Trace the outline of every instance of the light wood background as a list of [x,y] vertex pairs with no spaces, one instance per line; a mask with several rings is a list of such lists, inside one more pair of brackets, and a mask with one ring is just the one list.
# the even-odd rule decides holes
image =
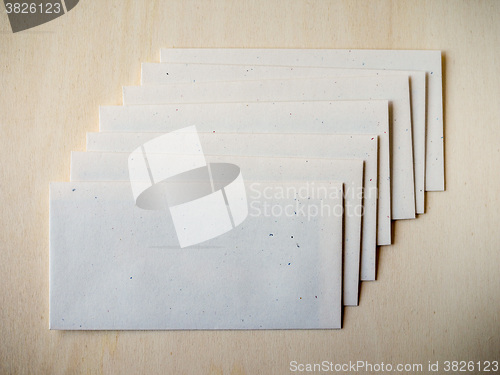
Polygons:
[[[450,360],[500,360],[500,122],[500,1],[419,1],[187,0],[126,1],[122,0],[83,0],[68,14],[49,23],[18,34],[11,33],[4,6],[0,4],[0,192],[1,196],[0,251],[0,373],[5,374],[114,373],[119,374],[287,374],[291,360],[306,363],[328,360],[338,363],[361,360],[373,363],[423,363]],[[427,213],[415,220],[395,222],[395,244],[380,251],[378,281],[362,283],[360,307],[345,309],[344,328],[339,331],[87,332],[48,331],[49,222],[48,217],[49,181],[69,181],[70,150],[84,150],[87,131],[98,131],[98,105],[121,105],[121,85],[139,85],[141,62],[158,62],[160,47],[245,47],[439,49],[444,51],[446,193],[427,193]]]

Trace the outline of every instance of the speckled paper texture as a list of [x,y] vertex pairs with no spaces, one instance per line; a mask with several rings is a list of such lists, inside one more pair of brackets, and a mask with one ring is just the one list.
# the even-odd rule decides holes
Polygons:
[[[317,180],[340,181],[344,183],[346,209],[344,239],[344,305],[357,305],[360,274],[361,226],[362,218],[361,214],[363,178],[363,160],[347,159],[338,160],[332,159],[256,157],[246,157],[230,155],[221,156],[211,155],[207,152],[207,162],[227,162],[232,161],[241,168],[244,179],[265,180],[274,180],[278,178],[285,181],[289,180],[306,182],[312,184]],[[72,153],[72,181],[123,181],[128,179],[128,174],[126,170],[126,154],[114,153]]]
[[[320,77],[359,76],[378,76],[397,75],[408,76],[410,79],[413,152],[416,209],[416,213],[424,213],[425,205],[425,145],[426,123],[426,79],[425,72],[397,70],[342,69],[322,67],[315,68],[305,67],[294,67],[251,65],[223,65],[187,63],[143,63],[141,71],[141,85],[171,84],[176,83],[248,80],[275,79]],[[393,148],[399,150],[395,153],[401,152],[398,144],[394,144]]]
[[[339,49],[191,49],[175,48],[175,49],[161,49],[161,61],[175,63],[202,63],[252,65],[264,65],[347,68],[426,71],[426,87],[427,101],[426,138],[425,185],[427,191],[444,191],[444,139],[443,116],[443,91],[441,50],[381,50]],[[412,97],[415,97],[418,87],[412,86]]]
[[[180,249],[169,216],[163,211],[148,211],[135,207],[128,182],[61,182],[50,185],[50,328],[64,330],[257,329],[341,328],[342,242],[342,215],[293,216],[277,215],[251,215],[234,230],[197,246]],[[266,198],[264,192],[304,188],[304,183],[256,181],[247,180],[251,203],[283,208],[300,203],[307,206],[342,207],[342,184],[318,182],[316,186],[333,194],[315,198],[292,196]]]
[[[169,132],[195,123],[198,131],[209,132],[271,133],[276,134],[290,133],[299,134],[376,134],[379,138],[379,187],[377,245],[387,245],[391,244],[391,190],[390,135],[388,119],[388,102],[384,100],[368,101],[296,102],[226,103],[125,106],[104,106],[100,108],[100,133],[87,133],[87,151],[129,151],[134,138],[143,139],[147,134],[134,134],[115,136],[115,132]],[[392,156],[392,158],[407,157],[404,152]],[[393,195],[392,200],[399,200],[399,196]]]
[[[407,150],[412,149],[411,113],[410,109],[408,77],[394,76],[382,77],[357,77],[317,78],[306,79],[233,82],[217,82],[134,87],[124,87],[124,101],[125,105],[148,104],[220,102],[235,101],[265,101],[359,99],[390,99],[392,108],[392,118],[391,129],[392,145],[397,144],[397,148],[393,148],[393,152],[400,151],[408,154]],[[391,187],[399,199],[393,202],[392,209],[392,219],[406,219],[415,218],[414,174],[413,169],[413,152],[406,158],[394,158],[392,162],[393,172],[391,179]]]

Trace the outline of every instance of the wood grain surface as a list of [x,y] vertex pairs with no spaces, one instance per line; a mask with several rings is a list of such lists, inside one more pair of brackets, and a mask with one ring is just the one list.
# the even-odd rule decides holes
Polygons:
[[[33,29],[12,34],[3,3],[0,7],[0,190],[1,197],[0,256],[0,370],[1,374],[143,374],[289,374],[291,360],[299,363],[365,361],[372,363],[421,363],[426,374],[428,362],[460,360],[500,360],[500,125],[500,1],[428,1],[180,0],[133,1],[129,0],[82,0],[69,14]],[[160,47],[232,47],[442,49],[444,56],[446,192],[427,193],[427,213],[414,220],[395,222],[395,244],[380,250],[378,281],[361,283],[360,306],[344,309],[344,329],[337,331],[60,332],[48,330],[49,214],[49,181],[69,181],[70,150],[84,151],[86,131],[98,131],[98,105],[121,105],[121,86],[140,84],[140,62],[158,62]]]

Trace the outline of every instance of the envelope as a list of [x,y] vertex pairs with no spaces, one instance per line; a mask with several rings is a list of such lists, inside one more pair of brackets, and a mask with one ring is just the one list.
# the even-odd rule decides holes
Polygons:
[[[60,330],[267,329],[291,329],[340,328],[342,303],[342,204],[342,184],[317,181],[313,187],[300,182],[251,181],[244,176],[248,196],[249,214],[243,222],[227,233],[194,246],[180,249],[172,218],[167,211],[141,209],[135,205],[129,182],[58,182],[50,184],[50,328]],[[300,203],[306,208],[297,215],[283,214]],[[299,193],[282,195],[282,191]],[[320,214],[312,215],[314,207]]]
[[[376,273],[377,217],[378,178],[377,165],[377,135],[333,135],[277,134],[206,133],[200,132],[199,137],[205,155],[228,155],[276,157],[308,157],[337,159],[342,158],[353,158],[364,159],[364,189],[362,238],[361,243],[361,280],[375,280]],[[159,136],[155,133],[117,133],[109,134],[101,140],[99,132],[93,138],[96,149],[106,149],[105,144],[119,146],[109,151],[121,152],[121,154],[97,153],[72,153],[71,176],[72,180],[82,179],[87,180],[127,180],[127,154],[144,143]]]
[[[444,191],[443,119],[442,86],[442,66],[441,51],[435,50],[359,50],[353,49],[347,50],[321,49],[176,49],[161,49],[161,62],[180,63],[202,63],[252,65],[269,65],[290,66],[351,68],[425,71],[427,80],[427,109],[425,183],[426,191]],[[421,90],[412,86],[412,96],[416,96],[416,90]]]
[[[404,77],[347,77],[312,79],[255,81],[239,82],[219,82],[157,86],[124,87],[124,104],[128,105],[143,104],[155,104],[230,101],[279,101],[341,99],[390,99],[392,103],[392,138],[393,152],[406,152],[412,148],[411,123],[409,101],[408,79]],[[413,156],[409,154],[408,158],[393,158],[393,175],[391,181],[391,188],[402,200],[392,201],[392,219],[404,219],[415,218],[415,203],[413,169]]]
[[253,80],[322,77],[351,76],[375,76],[398,75],[410,77],[412,130],[413,146],[416,213],[424,214],[425,209],[425,136],[426,112],[425,108],[426,90],[425,83],[426,79],[425,72],[409,71],[350,69],[344,69],[321,67],[317,68],[303,67],[264,66],[258,65],[252,66],[179,63],[143,63],[141,67],[141,85],[173,84],[178,83],[226,81]]
[[[309,183],[313,185],[315,181],[340,181],[344,183],[345,201],[344,262],[344,304],[354,306],[358,304],[358,294],[360,275],[361,225],[363,217],[362,193],[363,189],[363,161],[356,159],[323,159],[299,157],[288,158],[270,157],[251,157],[232,155],[214,155],[210,153],[210,140],[200,133],[200,138],[204,147],[204,152],[209,162],[225,163],[232,161],[241,168],[243,177],[253,180],[286,181],[290,180]],[[129,179],[129,175],[127,171],[127,153],[72,152],[71,181],[125,181]],[[371,256],[366,256],[365,264],[375,266],[375,250],[371,250]],[[373,223],[368,222],[367,226]]]
[[[390,164],[388,114],[388,102],[384,100],[374,101],[293,102],[284,102],[192,104],[184,104],[147,106],[100,106],[100,133],[87,133],[87,151],[130,151],[130,145],[119,143],[133,137],[142,137],[147,135],[132,134],[128,138],[123,135],[116,137],[108,132],[167,132],[196,123],[198,131],[208,132],[283,133],[356,134],[377,134],[379,138],[379,187],[377,245],[387,245],[391,244],[391,215]],[[409,155],[402,152],[403,157]],[[401,198],[393,196],[394,200]]]

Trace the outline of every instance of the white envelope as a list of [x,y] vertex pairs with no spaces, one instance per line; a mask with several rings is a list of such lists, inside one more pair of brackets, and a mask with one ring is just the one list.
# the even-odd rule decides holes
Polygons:
[[[391,132],[394,153],[401,152],[412,148],[408,79],[400,76],[387,76],[385,77],[346,77],[311,79],[256,81],[236,82],[217,82],[158,86],[124,87],[124,104],[130,105],[141,104],[192,103],[200,102],[255,101],[292,101],[299,100],[352,99],[390,99],[392,106],[392,127],[405,130]],[[392,202],[392,219],[404,219],[415,218],[415,203],[413,171],[413,158],[410,154],[408,158],[396,157],[392,160],[393,172],[391,183],[391,188],[401,200]]]
[[141,85],[173,84],[178,83],[228,81],[277,79],[319,77],[356,76],[376,76],[399,75],[410,77],[412,130],[414,166],[416,213],[423,214],[425,210],[425,132],[426,116],[425,103],[426,97],[425,72],[409,71],[350,69],[343,69],[322,67],[314,68],[306,67],[256,66],[171,63],[142,63],[141,68]]
[[[389,133],[387,100],[374,101],[294,102],[239,103],[185,104],[150,106],[108,106],[100,107],[100,133],[87,133],[87,151],[130,151],[129,144],[120,144],[121,140],[127,140],[124,136],[118,138],[108,132],[169,132],[195,123],[198,130],[204,132],[282,133],[356,134],[377,134],[379,138],[379,185],[377,245],[391,245],[391,207]],[[407,153],[400,154],[409,157]],[[398,200],[399,196],[392,199]]]
[[[200,132],[198,134],[205,155],[227,155],[277,157],[305,157],[341,159],[346,158],[355,158],[365,160],[363,185],[365,194],[363,203],[364,209],[361,242],[361,280],[375,280],[376,274],[377,217],[378,178],[377,165],[377,135],[322,135],[300,134],[276,134],[206,133]],[[103,149],[115,147],[109,151],[122,152],[122,154],[78,153],[72,153],[71,176],[72,180],[82,179],[87,180],[128,180],[126,155],[146,142],[161,135],[156,133],[95,133],[93,137],[88,134],[88,139],[94,138],[94,148]]]
[[[361,254],[361,280],[375,280],[376,269],[375,264],[376,255],[378,178],[377,165],[377,135],[326,135],[296,134],[260,134],[222,133],[215,133],[198,133],[204,153],[208,155],[227,155],[277,157],[306,157],[339,159],[340,158],[353,158],[364,159],[365,163],[364,176],[364,215],[362,231]],[[73,153],[71,175],[73,181],[85,175],[85,180],[100,180],[107,178],[114,180],[124,180],[128,178],[125,154],[103,156],[90,153]],[[161,135],[154,133],[125,133],[101,134],[88,135],[95,140],[93,148],[101,149],[112,148],[103,145],[118,145],[112,151],[129,153],[142,144]]]
[[[442,68],[441,51],[435,50],[381,50],[287,49],[161,49],[161,62],[180,63],[200,63],[223,64],[292,66],[373,69],[406,70],[423,71],[427,72],[427,109],[425,181],[426,191],[444,191],[443,116],[442,91]],[[416,88],[412,87],[412,96],[414,96]]]
[[[306,210],[303,216],[269,215],[256,211],[232,231],[196,246],[180,249],[169,213],[136,208],[129,182],[90,182],[50,183],[50,328],[65,330],[254,329],[308,329],[341,327],[342,269],[342,215],[327,212],[326,207],[342,209],[342,185],[338,183],[317,182],[314,188],[291,182],[253,182],[246,180],[249,202],[262,208],[267,204],[274,209],[296,205],[298,201],[308,207],[322,207],[322,214],[313,216]],[[307,191],[327,191],[328,195],[309,198],[297,195],[282,198],[272,194],[281,190],[294,189],[299,193],[304,186]],[[270,198],[265,197],[264,189],[270,189]]]
[[[358,304],[358,292],[360,276],[360,253],[362,209],[363,171],[363,161],[354,159],[320,159],[300,157],[293,158],[235,156],[230,154],[222,155],[210,154],[211,142],[199,132],[207,161],[221,163],[232,161],[242,169],[243,177],[255,180],[308,182],[312,184],[316,181],[340,181],[344,183],[346,215],[345,219],[344,246],[344,304],[354,306]],[[127,168],[128,153],[72,152],[71,173],[71,181],[125,181],[129,179]],[[368,268],[375,269],[376,255],[374,249],[368,253],[364,261]]]

